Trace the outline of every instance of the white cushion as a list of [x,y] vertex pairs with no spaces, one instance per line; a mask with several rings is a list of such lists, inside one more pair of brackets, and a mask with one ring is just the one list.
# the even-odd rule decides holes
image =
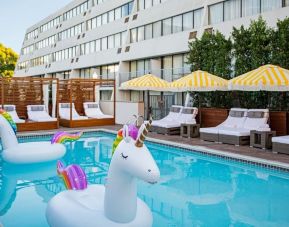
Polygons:
[[210,127],[206,128],[200,128],[200,132],[203,133],[218,134],[219,132],[219,131],[218,127]]
[[250,131],[249,129],[239,128],[234,128],[236,129],[230,128],[226,128],[228,129],[223,129],[219,130],[219,134],[224,135],[240,136],[250,136]]
[[[84,104],[83,102],[84,112],[85,110],[85,115],[90,118],[102,119],[109,118],[113,118],[113,116],[112,115],[108,115],[103,113],[100,108],[99,103],[95,102],[85,102]],[[91,106],[96,106],[95,108],[91,108]]]
[[275,137],[272,138],[272,142],[281,143],[285,144],[289,144],[289,135],[285,136],[281,136]]
[[244,124],[243,128],[253,130],[258,130],[262,128],[269,128],[269,126],[267,124],[269,117],[269,110],[267,109],[251,109],[247,111],[250,112],[262,112],[264,113],[264,117],[262,118],[253,118],[247,117],[244,123]]

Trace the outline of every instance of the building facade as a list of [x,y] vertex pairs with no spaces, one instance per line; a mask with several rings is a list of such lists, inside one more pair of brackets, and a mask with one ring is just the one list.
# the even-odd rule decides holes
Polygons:
[[[75,78],[101,78],[115,79],[118,87],[120,83],[147,73],[152,73],[168,81],[172,81],[190,72],[190,68],[186,63],[186,55],[189,50],[188,42],[201,35],[207,29],[218,30],[225,35],[229,36],[234,26],[249,25],[251,20],[257,18],[260,14],[267,21],[268,25],[274,27],[278,19],[283,19],[289,15],[289,0],[163,0],[74,0],[69,4],[31,27],[27,29],[20,55],[15,72],[15,76],[30,76],[53,77],[62,79]],[[118,91],[117,100],[137,101],[145,98],[142,92],[124,92]],[[168,106],[182,99],[179,95],[165,94],[165,105]],[[160,94],[156,92],[150,95],[152,108],[158,108]],[[111,88],[103,87],[101,91],[101,99],[110,100],[112,92]]]

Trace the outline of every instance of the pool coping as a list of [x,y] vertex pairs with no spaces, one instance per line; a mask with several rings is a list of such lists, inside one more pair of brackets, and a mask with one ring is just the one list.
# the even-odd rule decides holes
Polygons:
[[[153,143],[160,144],[166,146],[179,148],[184,149],[188,152],[196,152],[211,156],[220,157],[220,158],[229,159],[249,164],[257,165],[266,168],[279,170],[289,172],[289,164],[276,161],[269,160],[245,155],[231,153],[225,152],[218,150],[205,147],[185,144],[158,139],[147,137],[146,140]],[[48,131],[50,132],[37,132],[21,133],[16,136],[19,138],[24,137],[53,135],[55,132]],[[103,128],[97,129],[86,129],[80,131],[87,132],[103,132],[113,134],[117,134],[117,131]],[[78,132],[81,130],[69,130],[70,133]]]

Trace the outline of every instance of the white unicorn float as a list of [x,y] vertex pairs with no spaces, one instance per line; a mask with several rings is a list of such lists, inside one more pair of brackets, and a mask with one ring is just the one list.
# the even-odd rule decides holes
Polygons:
[[3,150],[2,153],[3,160],[10,163],[19,164],[24,164],[44,162],[55,160],[60,158],[66,154],[66,147],[62,144],[52,144],[49,142],[38,142],[18,143],[16,135],[16,125],[13,121],[10,115],[6,112],[0,109],[0,136]]
[[51,199],[48,204],[46,214],[47,220],[50,226],[55,227],[112,227],[116,226],[137,227],[147,227],[152,226],[153,219],[152,214],[149,208],[142,200],[137,197],[137,178],[152,184],[157,182],[160,177],[159,169],[149,151],[143,143],[148,132],[148,128],[151,124],[151,120],[145,126],[144,123],[140,129],[136,141],[131,137],[129,131],[128,126],[125,125],[122,131],[123,138],[114,151],[108,172],[108,176],[106,185],[89,185],[85,190],[67,190],[58,194]]

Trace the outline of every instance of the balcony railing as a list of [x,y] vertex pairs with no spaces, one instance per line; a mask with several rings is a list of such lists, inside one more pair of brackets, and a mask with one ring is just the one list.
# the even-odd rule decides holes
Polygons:
[[190,67],[184,67],[180,68],[174,68],[166,69],[150,70],[146,70],[130,72],[119,73],[120,79],[120,83],[136,78],[142,76],[146,74],[152,74],[161,78],[169,82],[171,82],[180,78],[185,75],[189,74],[191,71],[190,72]]

